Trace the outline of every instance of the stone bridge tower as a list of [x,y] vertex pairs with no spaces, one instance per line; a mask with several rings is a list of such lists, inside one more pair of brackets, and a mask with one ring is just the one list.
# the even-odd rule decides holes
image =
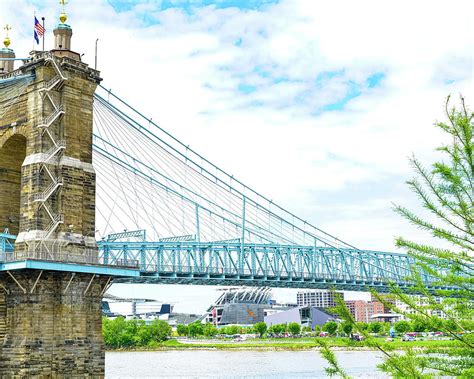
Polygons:
[[[72,28],[66,24],[66,16],[63,11],[60,17],[61,22],[54,31],[55,45],[53,50],[45,52],[33,51],[29,59],[19,69],[13,70],[13,60],[0,60],[0,232],[7,228],[10,234],[17,235],[14,252],[7,257],[12,262],[48,262],[52,265],[40,270],[27,268],[16,271],[0,271],[0,377],[102,377],[104,373],[104,354],[101,324],[101,297],[110,278],[88,273],[74,272],[73,268],[68,272],[57,270],[53,264],[72,264],[93,265],[99,259],[95,237],[95,175],[92,163],[92,131],[93,93],[101,79],[98,72],[82,62],[80,54],[71,50]],[[0,58],[15,58],[6,38],[4,49],[0,50]]]

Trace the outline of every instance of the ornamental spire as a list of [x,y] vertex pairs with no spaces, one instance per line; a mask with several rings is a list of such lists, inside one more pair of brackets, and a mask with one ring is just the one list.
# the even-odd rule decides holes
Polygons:
[[65,12],[65,5],[69,2],[66,0],[59,0],[59,2],[62,6],[62,11],[59,17],[59,19],[63,25],[67,20],[67,14]]
[[9,37],[9,31],[12,29],[10,25],[6,24],[8,25],[5,25],[4,29],[6,32],[6,37],[5,37],[3,42],[5,47],[6,48],[8,49],[11,42],[11,41]]

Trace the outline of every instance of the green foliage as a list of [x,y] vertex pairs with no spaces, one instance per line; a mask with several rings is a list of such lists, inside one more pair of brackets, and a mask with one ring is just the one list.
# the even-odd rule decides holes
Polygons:
[[189,331],[188,326],[182,324],[178,324],[177,327],[177,332],[179,336],[187,336]]
[[212,337],[218,334],[218,330],[216,326],[212,324],[208,323],[206,323],[203,328],[203,335],[207,337]]
[[346,336],[350,336],[350,333],[351,335],[353,329],[353,325],[349,322],[345,322],[341,324],[342,331]]
[[228,335],[232,335],[241,334],[242,332],[242,327],[241,327],[237,325],[230,325],[223,327],[220,329],[220,333],[223,334]]
[[302,332],[304,333],[308,333],[312,331],[310,326],[305,326],[302,328]]
[[383,328],[382,329],[382,333],[386,335],[388,335],[390,331],[391,327],[391,323],[389,322],[384,322],[386,323],[382,323]]
[[333,321],[329,321],[324,324],[322,328],[323,331],[328,333],[330,335],[334,335],[336,332],[338,328],[338,324],[337,323]]
[[[447,135],[447,144],[437,149],[444,155],[445,160],[434,163],[430,169],[425,168],[414,156],[411,161],[416,177],[407,183],[418,197],[422,205],[432,216],[434,221],[426,220],[404,207],[397,206],[396,211],[414,225],[442,241],[441,247],[428,245],[406,240],[401,237],[397,238],[397,245],[407,251],[415,260],[417,265],[412,274],[417,290],[425,297],[422,305],[395,287],[393,292],[398,300],[410,306],[415,312],[404,315],[413,322],[413,329],[439,330],[459,341],[464,348],[450,353],[449,357],[434,354],[421,360],[417,357],[406,362],[423,371],[426,368],[441,374],[456,375],[466,375],[469,366],[474,367],[474,347],[472,335],[458,333],[463,330],[464,320],[473,321],[474,311],[472,306],[474,278],[473,266],[474,260],[474,133],[474,114],[468,110],[462,98],[459,109],[449,107],[449,97],[446,106],[447,121],[435,124]],[[422,271],[432,276],[440,287],[457,287],[457,289],[437,291],[438,298],[428,291],[421,279]],[[443,314],[446,320],[442,320],[437,314]]]
[[262,322],[259,322],[255,324],[253,328],[254,328],[255,332],[261,337],[265,334],[267,330],[267,326],[266,323]]
[[202,323],[199,321],[195,321],[195,322],[188,325],[188,336],[190,337],[194,337],[199,336],[204,334],[204,329]]
[[172,330],[170,326],[165,321],[159,320],[155,320],[148,324],[147,324],[142,320],[126,320],[122,317],[117,318],[112,320],[107,318],[103,318],[103,332],[105,345],[110,348],[115,348],[138,347],[149,346],[166,340],[171,336]]
[[[401,321],[395,324],[395,330],[399,333],[416,330],[440,331],[457,342],[449,348],[435,345],[424,351],[409,350],[404,353],[394,353],[387,344],[374,339],[358,326],[342,301],[337,299],[337,312],[345,321],[350,322],[366,337],[365,344],[378,349],[387,358],[379,367],[396,378],[474,377],[474,333],[466,333],[466,327],[472,327],[474,292],[474,156],[474,114],[468,110],[462,97],[459,109],[449,107],[449,96],[446,105],[447,121],[435,125],[447,134],[446,145],[437,149],[446,159],[434,163],[430,169],[425,168],[414,156],[410,161],[415,172],[415,178],[406,183],[420,200],[422,206],[431,216],[428,220],[401,206],[396,206],[394,210],[415,226],[441,241],[434,246],[407,240],[401,237],[396,240],[397,246],[404,249],[413,259],[412,272],[408,279],[412,284],[411,293],[406,293],[406,289],[391,284],[391,298],[406,305],[400,310],[390,301],[374,292],[379,301],[396,313],[402,314],[411,322]],[[428,275],[435,284],[440,290],[428,290],[424,280]],[[338,367],[333,357],[324,355],[333,369]],[[423,302],[412,294],[422,295]]]
[[162,320],[157,320],[157,319],[152,321],[149,325],[143,324],[143,328],[150,331],[150,337],[149,341],[161,342],[166,340],[170,337],[172,333],[172,329],[166,321]]
[[411,330],[411,326],[409,322],[407,321],[402,320],[400,321],[399,321],[394,324],[394,328],[397,334],[403,334],[410,331]]
[[379,334],[383,329],[383,324],[379,322],[370,322],[372,323],[368,324],[368,329],[370,333],[372,333]]
[[293,336],[299,335],[301,331],[301,325],[295,322],[292,322],[288,324],[288,332]]
[[359,329],[365,331],[369,330],[368,327],[369,329],[369,324],[364,322],[357,322],[356,326],[358,330]]
[[316,333],[320,333],[321,331],[321,326],[317,324],[316,324],[314,328],[314,330]]
[[287,330],[287,325],[285,324],[277,324],[270,326],[268,329],[268,333],[279,335],[284,334]]
[[427,325],[421,320],[416,319],[412,321],[410,327],[410,331],[411,331],[419,333],[424,332],[427,330]]

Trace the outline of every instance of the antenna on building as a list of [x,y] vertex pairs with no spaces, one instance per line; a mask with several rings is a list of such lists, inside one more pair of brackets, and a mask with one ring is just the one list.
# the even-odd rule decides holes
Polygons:
[[98,44],[99,38],[97,38],[95,42],[95,67],[94,67],[97,71],[97,62],[98,48]]

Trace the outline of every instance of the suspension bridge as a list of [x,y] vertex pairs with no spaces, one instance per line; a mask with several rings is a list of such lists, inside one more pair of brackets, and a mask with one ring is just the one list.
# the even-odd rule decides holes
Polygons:
[[[0,53],[0,377],[104,377],[105,357],[103,340],[101,302],[104,295],[113,283],[146,283],[236,285],[295,288],[329,288],[364,291],[372,288],[385,293],[394,283],[408,292],[415,288],[409,277],[417,266],[411,257],[403,254],[360,249],[333,236],[287,210],[245,184],[195,151],[100,84],[100,72],[83,62],[80,54],[71,50],[72,27],[66,23],[65,1],[61,1],[60,22],[53,31],[55,48],[50,51],[32,51],[27,59],[16,58],[7,35]],[[420,278],[432,292],[441,287],[436,278],[421,270]],[[15,60],[23,61],[15,70]]]
[[[294,288],[336,288],[340,290],[364,290],[374,288],[381,292],[388,292],[390,282],[408,289],[412,284],[408,278],[414,266],[414,260],[405,254],[360,249],[341,240],[302,219],[240,181],[179,140],[106,88],[99,86],[94,98],[93,165],[97,175],[96,235],[100,254],[93,250],[79,256],[71,254],[66,243],[42,244],[27,252],[16,253],[14,247],[16,236],[5,232],[0,235],[0,270],[8,271],[15,267],[62,270],[69,271],[71,265],[82,265],[83,272],[114,275],[113,282],[268,286]],[[11,78],[8,95],[12,99],[19,96],[33,78],[26,75]],[[56,179],[43,193],[43,198],[63,184]],[[424,274],[423,279],[430,288],[437,289],[436,279]],[[59,106],[46,122],[52,122],[65,111]],[[54,87],[61,78],[56,75],[45,87]],[[52,148],[54,154],[61,151],[61,142],[57,142]],[[53,218],[53,223],[60,224],[62,220]]]

